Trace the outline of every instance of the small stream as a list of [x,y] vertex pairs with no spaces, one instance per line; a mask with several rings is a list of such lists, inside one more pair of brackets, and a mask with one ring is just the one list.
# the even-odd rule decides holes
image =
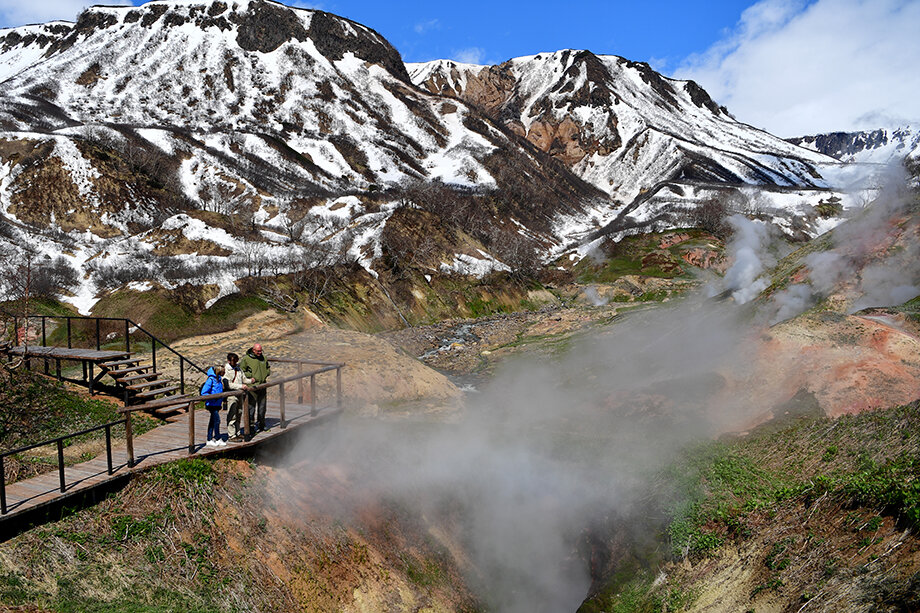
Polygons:
[[448,332],[440,341],[439,346],[429,350],[417,357],[445,376],[464,393],[478,393],[486,378],[481,375],[466,373],[456,373],[445,370],[429,363],[431,359],[441,354],[466,348],[469,344],[479,341],[480,337],[473,332],[474,324],[469,322],[458,325]]
[[473,327],[473,323],[465,323],[458,326],[441,340],[441,344],[437,347],[430,350],[417,357],[424,361],[440,353],[451,351],[468,343],[478,341],[479,337],[472,332]]

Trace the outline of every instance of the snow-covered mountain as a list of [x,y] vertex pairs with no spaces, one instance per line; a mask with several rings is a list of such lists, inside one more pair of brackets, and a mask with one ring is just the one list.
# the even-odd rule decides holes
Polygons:
[[489,157],[510,144],[508,138],[464,106],[422,93],[412,87],[398,53],[374,30],[324,12],[294,9],[261,0],[238,0],[231,2],[151,2],[139,7],[96,7],[84,12],[76,23],[0,31],[0,63],[7,75],[0,100],[0,127],[9,132],[35,132],[85,137],[87,126],[106,126],[134,132],[171,155],[178,149],[198,149],[183,165],[182,176],[189,185],[207,180],[200,155],[210,156],[208,167],[228,158],[260,159],[276,168],[273,191],[299,192],[307,187],[335,192],[421,180],[480,187],[496,186],[487,168]]
[[909,125],[901,128],[853,132],[837,132],[792,138],[787,140],[795,145],[825,154],[842,161],[854,163],[885,164],[902,159],[920,161],[920,131]]
[[[415,204],[401,192],[414,185],[449,185],[463,193],[501,193],[483,213],[494,225],[495,244],[502,227],[548,249],[569,239],[558,234],[607,198],[594,188],[462,102],[424,92],[412,85],[398,53],[379,34],[364,26],[321,11],[301,10],[262,0],[150,2],[140,7],[94,7],[83,12],[75,24],[59,23],[0,30],[0,212],[15,231],[56,230],[78,235],[85,251],[74,264],[132,250],[117,242],[140,244],[161,254],[175,253],[180,242],[187,252],[226,256],[246,247],[216,231],[203,238],[194,221],[194,212],[240,213],[263,229],[264,241],[295,241],[333,243],[370,267],[381,252],[380,235],[394,209]],[[471,255],[495,262],[491,255],[479,255],[474,241]],[[446,254],[448,268],[455,265],[456,254]],[[485,236],[489,220],[477,223]]]
[[444,61],[408,65],[412,81],[431,92],[449,95],[473,103],[540,148],[566,163],[580,176],[625,204],[662,182],[708,182],[806,188],[828,188],[820,170],[835,161],[818,152],[803,149],[736,120],[694,82],[665,78],[646,65],[614,56],[598,56],[586,51],[565,50],[514,59],[496,66],[480,66]]
[[[240,276],[281,273],[342,260],[356,261],[373,273],[401,252],[432,271],[485,273],[531,255],[545,261],[597,237],[687,223],[686,209],[731,191],[747,190],[763,204],[758,211],[798,235],[814,235],[831,222],[816,218],[817,205],[830,199],[847,207],[846,194],[835,194],[822,173],[840,162],[737,122],[693,82],[665,79],[643,64],[576,51],[543,54],[488,68],[439,62],[405,67],[397,51],[373,29],[322,11],[297,9],[266,0],[174,0],[149,2],[139,7],[92,7],[72,23],[57,22],[0,31],[0,244],[30,244],[46,256],[62,256],[84,275],[73,299],[85,311],[101,293],[121,284],[143,288],[147,282],[211,284],[225,295]],[[421,237],[407,210],[422,210],[440,230]],[[425,240],[426,249],[413,249],[412,243]]]

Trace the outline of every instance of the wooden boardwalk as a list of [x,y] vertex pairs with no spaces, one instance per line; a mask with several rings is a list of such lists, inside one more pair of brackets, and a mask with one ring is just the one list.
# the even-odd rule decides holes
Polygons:
[[[269,430],[255,435],[249,442],[229,443],[223,447],[209,447],[205,445],[209,415],[206,410],[195,410],[195,454],[189,455],[189,416],[186,411],[174,421],[157,427],[150,431],[134,438],[135,466],[128,468],[124,441],[113,441],[112,457],[113,475],[108,474],[107,457],[105,452],[92,460],[65,468],[65,492],[60,492],[60,475],[58,470],[6,485],[7,514],[0,516],[0,528],[4,529],[25,515],[73,496],[83,494],[125,478],[133,473],[149,469],[154,466],[183,458],[212,456],[256,446],[299,427],[318,423],[341,412],[338,408],[318,409],[316,416],[311,416],[311,405],[285,403],[286,429],[280,428],[280,404],[270,401],[267,405],[266,424]],[[221,411],[221,431],[226,437],[226,411]]]

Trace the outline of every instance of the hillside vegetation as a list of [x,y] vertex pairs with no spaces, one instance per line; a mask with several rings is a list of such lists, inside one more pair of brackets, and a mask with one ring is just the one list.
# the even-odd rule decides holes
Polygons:
[[659,564],[651,557],[630,569],[621,569],[579,609],[583,613],[602,611],[833,611],[837,610],[914,611],[920,607],[920,541],[915,533],[920,525],[920,403],[834,419],[804,415],[765,425],[747,436],[699,445],[656,478],[658,512],[668,519],[667,527],[659,533],[660,548],[673,561]]
[[283,471],[244,460],[191,460],[162,465],[132,481],[126,488],[100,504],[21,535],[0,545],[0,604],[34,607],[44,611],[81,612],[298,611],[324,612],[338,610],[416,611],[420,610],[473,611],[478,608],[450,563],[444,546],[427,536],[421,519],[395,505],[372,506],[364,518],[346,519],[332,511],[349,493],[332,473],[313,487],[323,487],[323,500],[312,499],[306,488],[292,489]]
[[[51,378],[38,373],[28,371],[21,365],[14,369],[4,366],[0,371],[0,450],[7,451],[31,445],[117,420],[121,417],[117,412],[118,404],[106,398],[90,398],[81,390],[71,389]],[[3,467],[6,484],[52,470],[57,468],[57,453],[55,445],[47,445],[4,458]],[[104,452],[104,431],[101,430],[64,440],[64,458],[67,465],[88,460]],[[134,422],[135,433],[142,433],[156,426],[157,421],[141,415]],[[113,437],[123,437],[124,425],[112,427]]]

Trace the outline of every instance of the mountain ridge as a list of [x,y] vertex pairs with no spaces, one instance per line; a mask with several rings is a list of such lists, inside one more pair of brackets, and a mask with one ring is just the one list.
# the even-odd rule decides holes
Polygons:
[[920,159],[920,134],[911,124],[894,128],[882,128],[871,130],[848,132],[842,131],[790,138],[785,140],[797,145],[817,151],[846,162],[884,164],[902,159],[915,160]]
[[[814,217],[818,203],[838,196],[819,171],[827,158],[740,126],[697,85],[665,79],[645,64],[568,50],[549,54],[540,62],[558,73],[555,81],[515,60],[489,73],[494,117],[476,104],[415,87],[397,51],[374,30],[328,13],[259,0],[188,1],[87,9],[74,24],[54,23],[0,31],[0,70],[5,70],[0,101],[0,213],[10,222],[11,244],[34,243],[30,236],[60,232],[76,249],[56,239],[37,248],[51,258],[67,252],[74,267],[95,266],[81,286],[81,310],[110,288],[117,262],[162,254],[200,268],[204,256],[217,272],[210,276],[192,271],[189,278],[220,286],[220,295],[234,291],[240,277],[269,268],[279,274],[341,262],[358,262],[374,277],[417,237],[398,225],[408,217],[392,213],[406,207],[422,208],[448,228],[436,251],[417,259],[427,271],[478,274],[551,261],[565,253],[583,258],[599,234],[615,236],[693,223],[687,212],[729,190],[755,190],[767,203],[759,213],[796,237],[812,236],[833,221]],[[534,95],[512,97],[519,79],[527,82]],[[201,229],[205,214],[217,214],[221,228]],[[627,86],[622,92],[609,85],[614,71]],[[720,134],[723,151],[700,142]],[[250,265],[254,250],[273,265]],[[124,282],[148,283],[139,271]],[[604,172],[617,168],[615,190]]]

